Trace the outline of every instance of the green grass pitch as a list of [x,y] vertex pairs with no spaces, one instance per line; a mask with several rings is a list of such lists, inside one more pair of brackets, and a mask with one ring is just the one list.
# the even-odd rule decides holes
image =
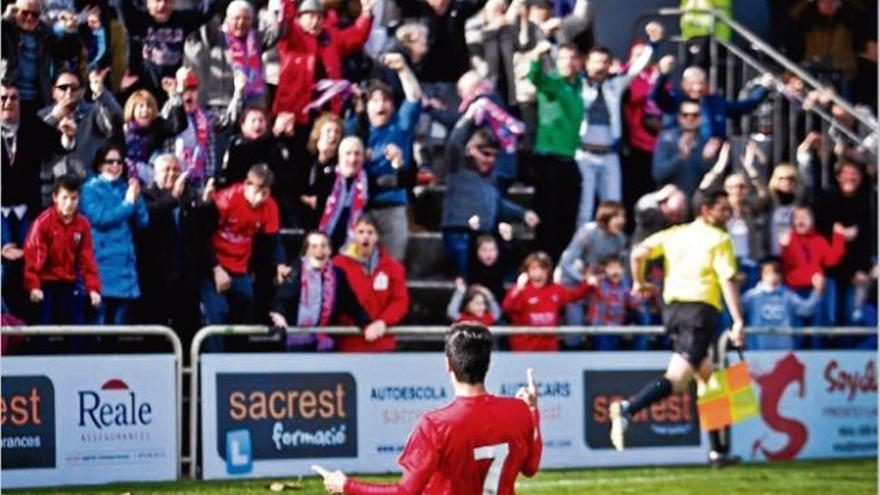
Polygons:
[[[713,470],[705,466],[618,468],[603,468],[572,470],[547,470],[530,479],[520,477],[516,492],[521,495],[596,495],[640,494],[655,495],[772,494],[865,495],[878,493],[878,465],[876,460],[848,460],[844,461],[803,461],[788,463],[760,464],[746,464],[721,470]],[[268,489],[271,479],[229,482],[128,483],[93,487],[80,487],[57,489],[7,491],[19,495],[56,493],[90,495],[157,495],[180,494],[213,495],[268,495],[274,493]],[[277,493],[295,495],[317,495],[326,493],[316,477],[304,478],[301,489],[288,489]],[[377,480],[392,480],[397,478],[385,476],[371,476],[364,479]]]

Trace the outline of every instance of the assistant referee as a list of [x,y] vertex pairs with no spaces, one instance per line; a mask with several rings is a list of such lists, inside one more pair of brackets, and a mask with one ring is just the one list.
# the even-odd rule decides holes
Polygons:
[[[645,294],[655,290],[644,278],[644,265],[649,260],[663,256],[665,260],[664,301],[663,317],[667,331],[672,340],[674,353],[663,376],[647,384],[629,401],[615,401],[610,405],[611,427],[611,442],[617,450],[623,450],[625,433],[633,415],[674,393],[686,390],[696,373],[702,381],[708,380],[714,370],[714,365],[708,354],[709,347],[713,342],[722,309],[722,296],[732,317],[731,340],[737,347],[743,342],[743,320],[738,288],[733,280],[737,272],[736,260],[731,239],[725,228],[732,211],[726,192],[718,191],[707,195],[701,200],[698,218],[692,222],[662,230],[647,238],[631,252],[631,262],[634,293]],[[721,444],[719,432],[710,432],[710,464],[721,467],[737,460],[728,456]]]

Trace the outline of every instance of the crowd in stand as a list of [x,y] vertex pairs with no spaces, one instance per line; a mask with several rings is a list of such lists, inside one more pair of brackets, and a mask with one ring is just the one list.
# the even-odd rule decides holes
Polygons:
[[[260,323],[284,327],[360,326],[362,336],[288,335],[283,345],[295,350],[388,351],[397,347],[387,328],[405,323],[410,303],[405,266],[415,188],[444,183],[441,225],[443,248],[455,288],[447,312],[449,320],[542,327],[660,324],[661,295],[632,295],[627,250],[648,235],[692,218],[692,206],[707,194],[724,190],[734,211],[727,226],[737,258],[748,327],[877,325],[877,136],[857,142],[836,128],[825,134],[806,113],[821,108],[855,132],[859,124],[828,95],[834,92],[876,115],[876,28],[862,28],[863,3],[851,0],[768,2],[778,46],[829,85],[811,92],[794,73],[758,75],[739,96],[710,91],[705,43],[711,28],[698,13],[681,17],[688,60],[675,60],[661,24],[650,21],[632,41],[627,59],[619,59],[595,37],[596,10],[590,1],[510,0],[210,0],[189,9],[170,0],[18,0],[4,5],[0,99],[2,134],[2,286],[4,324],[158,324],[171,326],[187,340],[200,325]],[[646,349],[655,344],[648,337],[519,335],[506,342],[511,350]],[[774,130],[767,96],[776,92],[796,117],[781,124],[800,141],[794,163],[773,163]],[[828,340],[755,335],[748,344],[761,348],[819,347]],[[512,201],[508,186],[525,183],[534,187],[533,210]],[[286,245],[281,232],[292,227],[306,232],[302,247]],[[522,231],[533,231],[532,253],[516,260]],[[660,285],[663,263],[653,263],[647,277]]]

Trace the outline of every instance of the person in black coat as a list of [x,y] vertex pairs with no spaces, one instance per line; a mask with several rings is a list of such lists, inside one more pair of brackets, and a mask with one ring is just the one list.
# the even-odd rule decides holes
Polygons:
[[205,268],[199,268],[197,260],[206,258],[203,254],[205,235],[200,235],[198,218],[200,202],[177,157],[172,154],[163,154],[154,159],[155,183],[143,190],[143,195],[149,214],[149,225],[139,231],[136,239],[138,270],[142,296],[137,307],[136,316],[137,322],[170,326],[180,336],[185,349],[200,324],[198,281]]
[[831,236],[834,224],[839,223],[845,227],[844,234],[846,241],[845,253],[839,264],[829,270],[828,275],[836,284],[836,325],[849,325],[860,324],[858,313],[860,300],[864,300],[866,291],[870,281],[869,275],[876,261],[877,252],[877,197],[867,179],[864,165],[848,161],[841,161],[835,167],[835,187],[818,197],[815,208],[817,229],[824,235]]
[[14,314],[24,317],[30,306],[22,289],[23,277],[23,245],[31,222],[42,210],[40,187],[40,177],[41,163],[58,154],[68,153],[75,146],[76,125],[64,120],[65,134],[32,115],[22,115],[20,105],[20,94],[16,85],[9,79],[4,79],[0,84],[0,134],[2,138],[2,233],[0,239],[2,246],[2,286],[3,300]]
[[[325,233],[313,231],[305,236],[302,261],[292,271],[277,291],[269,316],[276,327],[285,328],[289,326],[304,327],[318,327],[338,324],[340,315],[346,315],[354,320],[356,324],[364,329],[365,338],[369,341],[375,340],[383,335],[386,329],[385,323],[381,319],[371,323],[366,312],[358,300],[343,271],[331,263],[331,254],[330,241]],[[333,341],[325,334],[296,334],[287,336],[287,347],[293,349],[327,351],[333,348]]]
[[306,231],[314,230],[318,228],[327,200],[331,193],[336,179],[336,165],[338,161],[338,148],[344,134],[344,130],[342,120],[334,114],[328,112],[320,116],[316,121],[311,131],[307,145],[308,156],[307,166],[298,166],[296,170],[297,177],[294,183],[296,188],[295,197],[297,204],[297,220],[298,226]]
[[243,110],[239,132],[231,137],[220,167],[216,172],[215,182],[218,189],[243,181],[251,167],[258,164],[266,164],[276,177],[272,190],[272,196],[278,204],[281,223],[282,227],[290,227],[296,223],[296,202],[295,197],[297,173],[294,165],[294,123],[292,113],[277,117],[270,130],[268,117],[264,110],[258,107],[248,107]]
[[[21,104],[24,115],[31,116],[51,99],[52,73],[65,67],[65,61],[70,60],[70,54],[78,52],[80,45],[76,31],[70,32],[64,29],[56,33],[53,27],[40,19],[42,11],[40,0],[18,0],[9,7],[2,21],[2,48],[0,48],[0,57],[6,63],[5,77],[9,77],[20,90]],[[35,67],[28,67],[28,60],[35,61]],[[66,67],[72,69],[76,67]]]
[[469,53],[465,39],[465,22],[484,7],[486,0],[438,0],[429,2],[415,1],[400,3],[402,17],[408,19],[417,18],[429,28],[429,47],[424,59],[424,70],[420,77],[420,82],[440,82],[452,85],[470,66]]

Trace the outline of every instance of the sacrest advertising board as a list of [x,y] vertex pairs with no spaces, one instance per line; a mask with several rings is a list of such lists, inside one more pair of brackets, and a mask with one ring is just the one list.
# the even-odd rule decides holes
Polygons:
[[[453,400],[453,392],[440,353],[400,353],[396,354],[340,354],[332,356],[297,354],[207,354],[202,357],[201,375],[203,476],[207,479],[283,476],[310,473],[309,466],[317,461],[331,468],[362,472],[398,471],[397,459],[420,414]],[[608,443],[607,401],[618,395],[633,395],[646,380],[662,372],[669,358],[668,352],[640,353],[494,353],[486,385],[490,392],[511,397],[525,382],[527,367],[534,367],[538,379],[544,448],[541,465],[548,468],[613,465],[662,464],[705,462],[706,442],[698,427],[693,390],[672,397],[647,411],[635,427],[632,448],[616,453]]]
[[106,483],[116,481],[154,481],[175,479],[177,472],[175,365],[173,355],[131,355],[127,356],[37,356],[5,357],[2,361],[2,401],[0,405],[0,436],[2,440],[2,488]]

